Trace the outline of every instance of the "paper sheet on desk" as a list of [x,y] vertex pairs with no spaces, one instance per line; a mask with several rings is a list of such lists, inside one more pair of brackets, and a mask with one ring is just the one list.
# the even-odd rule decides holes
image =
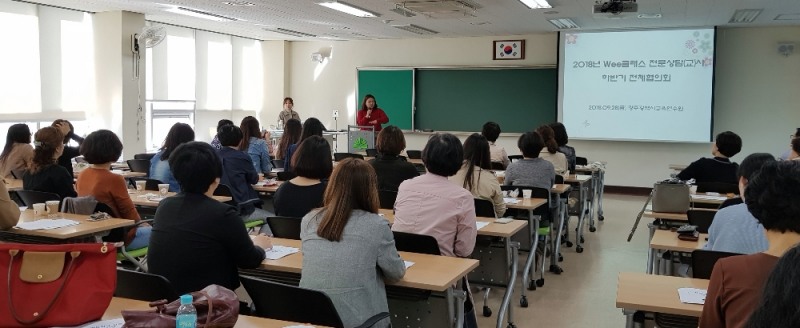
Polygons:
[[416,262],[406,261],[404,259],[405,268],[407,269],[414,265],[415,263]]
[[272,260],[276,260],[295,253],[299,252],[298,248],[283,246],[278,245],[274,245],[271,250],[265,251],[266,259]]
[[491,223],[489,222],[484,222],[478,221],[477,223],[476,221],[477,230],[480,230],[485,227],[489,225]]
[[723,201],[728,199],[728,197],[726,196],[705,195],[701,194],[692,194],[691,197],[694,201],[694,199],[705,200],[714,200]]
[[520,202],[518,199],[514,198],[504,197],[503,200],[505,204],[516,204]]
[[124,318],[116,318],[118,319],[102,320],[93,322],[78,326],[72,327],[60,327],[63,328],[119,328],[123,327],[124,323]]
[[698,304],[703,305],[706,297],[707,291],[702,289],[692,288],[678,288],[679,297],[682,303],[693,304]]
[[35,221],[25,222],[19,222],[16,227],[20,229],[29,230],[47,230],[54,229],[76,225],[80,222],[72,220],[61,218],[63,219],[43,219]]

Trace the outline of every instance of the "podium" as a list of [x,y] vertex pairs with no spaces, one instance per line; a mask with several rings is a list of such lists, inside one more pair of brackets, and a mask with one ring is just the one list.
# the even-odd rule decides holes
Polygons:
[[366,152],[366,149],[375,149],[375,132],[373,126],[366,126],[348,125],[347,129],[348,141],[348,153],[361,153]]

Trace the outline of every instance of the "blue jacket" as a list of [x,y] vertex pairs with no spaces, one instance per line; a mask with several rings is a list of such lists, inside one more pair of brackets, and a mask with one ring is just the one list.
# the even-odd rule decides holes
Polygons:
[[250,157],[252,161],[252,165],[257,173],[262,173],[266,175],[272,171],[272,165],[266,140],[254,137],[249,138],[249,144],[247,153]]
[[161,161],[161,156],[164,151],[159,151],[156,155],[151,158],[150,173],[149,178],[158,180],[163,183],[167,183],[170,185],[169,192],[181,192],[180,186],[178,182],[174,177],[169,166],[168,160]]
[[221,184],[227,185],[230,189],[234,200],[237,204],[239,209],[240,215],[247,215],[253,212],[256,206],[263,203],[260,199],[257,192],[253,189],[252,184],[258,183],[258,176],[252,164],[250,157],[243,152],[229,147],[222,147],[218,152],[222,165],[222,171]]
[[291,163],[291,161],[292,157],[298,146],[298,144],[293,144],[288,146],[284,163],[284,171],[287,172],[292,172]]

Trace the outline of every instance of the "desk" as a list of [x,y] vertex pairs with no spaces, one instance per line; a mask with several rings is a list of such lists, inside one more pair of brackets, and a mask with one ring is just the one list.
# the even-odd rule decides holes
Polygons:
[[[648,223],[649,236],[649,240],[652,240],[655,234],[657,225],[666,225],[662,220],[670,221],[674,221],[680,224],[688,223],[687,213],[676,213],[654,212],[653,213],[651,204],[647,204],[644,211],[641,213],[643,218],[650,218],[654,219],[652,223]],[[656,262],[655,256],[656,254],[651,250],[648,254],[646,273],[652,273],[654,268],[652,264]],[[700,210],[716,211],[716,209],[695,209]]]
[[671,170],[677,171],[681,171],[688,167],[688,165],[684,164],[669,164],[668,167]]
[[[583,252],[583,228],[588,214],[589,218],[589,232],[596,232],[595,222],[593,216],[593,199],[589,189],[591,188],[590,183],[593,177],[589,175],[569,175],[565,177],[564,182],[573,186],[573,187],[577,187],[579,200],[571,214],[576,214],[579,220],[576,229],[575,243],[576,247],[576,252],[581,253]],[[568,231],[564,236],[568,238]]]
[[259,185],[260,184],[253,185],[254,190],[260,192],[275,193],[280,186],[284,181],[277,181],[277,184],[269,186]]
[[703,196],[711,196],[704,193],[699,193],[695,194],[690,194],[691,198],[691,203],[706,204],[717,205],[721,205],[725,201],[733,198],[737,195],[718,195],[721,197],[725,197],[725,199],[717,198],[712,199],[708,198],[703,198]]
[[620,272],[618,276],[618,283],[616,303],[616,307],[623,309],[623,314],[627,316],[626,327],[630,328],[634,326],[633,314],[637,311],[656,312],[670,314],[698,317],[702,314],[703,305],[681,303],[676,289],[685,287],[703,289],[707,289],[709,280],[701,279],[651,275],[643,273],[625,272]]
[[22,190],[23,188],[23,181],[20,179],[6,179],[5,182],[6,189],[9,191],[16,190]]
[[[147,310],[151,309],[148,304],[148,302],[116,297],[114,297],[108,307],[101,320],[106,320],[120,318],[122,317],[121,312],[124,310]],[[240,328],[249,328],[253,327],[268,328],[281,328],[293,325],[301,325],[301,323],[296,323],[271,319],[248,316],[243,315],[239,315],[235,327]],[[323,327],[321,326],[313,326],[316,327]]]
[[[47,242],[58,241],[63,242],[64,240],[84,237],[89,236],[94,236],[97,242],[101,242],[100,237],[107,235],[108,231],[114,229],[133,225],[135,222],[131,220],[115,218],[111,218],[99,221],[88,221],[89,215],[82,215],[66,213],[58,213],[58,218],[63,218],[77,221],[81,224],[56,229],[42,230],[34,230],[12,229],[5,232],[13,234],[43,238],[42,242]],[[26,222],[38,219],[34,216],[32,208],[21,212],[20,218],[20,222]],[[42,219],[47,217],[38,217]]]
[[[147,173],[143,172],[137,172],[118,170],[111,170],[112,173],[122,176],[124,178],[132,178],[147,177]],[[81,171],[76,171],[74,173],[76,179],[79,176]]]
[[595,214],[600,222],[604,220],[602,204],[604,190],[604,183],[605,169],[592,166],[576,166],[575,172],[581,172],[590,174],[592,177],[593,199],[597,207],[596,211],[592,213],[593,218]]
[[651,272],[656,272],[660,274],[670,275],[671,271],[671,263],[667,262],[665,265],[661,265],[662,258],[659,254],[672,251],[690,253],[695,250],[702,249],[707,242],[708,234],[704,233],[700,234],[697,241],[687,241],[679,239],[677,233],[670,230],[665,230],[657,229],[654,233],[650,241],[649,248],[648,266]]
[[[398,252],[404,260],[415,262],[415,264],[407,270],[404,277],[396,282],[387,282],[387,285],[444,293],[447,295],[448,308],[452,310],[454,306],[456,311],[449,311],[447,318],[452,327],[454,317],[460,324],[463,320],[463,301],[466,296],[463,291],[456,291],[453,286],[462,278],[475,269],[479,264],[477,260],[451,257],[403,252]],[[264,260],[259,268],[268,271],[273,271],[296,274],[301,274],[303,258],[302,251],[276,260]],[[272,238],[273,245],[278,245],[301,248],[301,240]],[[396,312],[390,310],[394,315]]]
[[532,270],[535,263],[535,256],[538,245],[538,231],[540,227],[540,217],[534,215],[534,211],[539,207],[548,203],[548,199],[536,198],[516,198],[520,201],[515,204],[506,204],[507,208],[510,208],[528,211],[528,220],[529,234],[531,241],[531,247],[523,270],[523,274],[520,304],[524,306],[528,303],[526,293],[526,284],[530,284],[534,283]]
[[[149,194],[159,195],[158,191],[145,190],[143,191],[136,191],[129,193],[133,203],[137,206],[150,207],[158,207],[160,201],[153,201],[149,200],[145,197],[139,197]],[[213,196],[212,198],[220,202],[227,202],[232,200],[232,197],[226,196]],[[176,195],[177,193],[173,192],[169,192],[166,197],[171,197]]]

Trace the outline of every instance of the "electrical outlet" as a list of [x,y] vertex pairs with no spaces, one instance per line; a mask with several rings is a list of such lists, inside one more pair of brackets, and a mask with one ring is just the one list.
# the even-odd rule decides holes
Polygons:
[[339,111],[337,110],[333,110],[333,118],[338,118],[339,116]]

